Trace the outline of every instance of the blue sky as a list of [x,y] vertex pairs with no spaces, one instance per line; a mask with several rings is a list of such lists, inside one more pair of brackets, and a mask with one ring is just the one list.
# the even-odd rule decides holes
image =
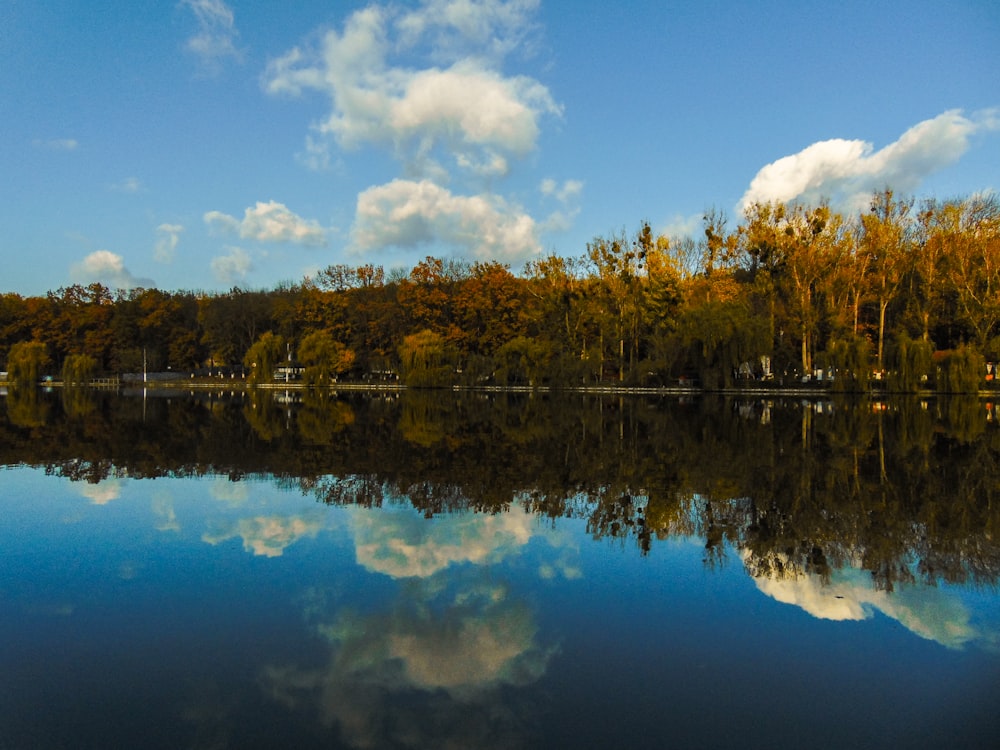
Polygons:
[[995,2],[628,2],[513,0],[336,1],[283,3],[210,0],[0,0],[0,290],[36,295],[77,282],[209,291],[297,282],[334,262],[409,268],[425,256],[502,261],[518,272],[536,254],[580,255],[592,237],[637,229],[642,220],[668,235],[695,230],[706,208],[721,209],[735,225],[746,200],[830,200],[836,207],[856,211],[871,191],[887,185],[915,197],[947,198],[1000,188],[1000,10]]

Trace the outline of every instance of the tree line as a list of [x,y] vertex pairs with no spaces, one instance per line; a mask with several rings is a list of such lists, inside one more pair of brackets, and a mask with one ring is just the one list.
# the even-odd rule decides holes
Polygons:
[[0,295],[0,366],[12,379],[30,382],[47,373],[78,383],[100,374],[152,371],[196,372],[229,368],[254,383],[273,379],[276,369],[292,360],[309,384],[324,385],[339,379],[398,378],[411,386],[476,385],[565,386],[600,383],[657,386],[688,379],[712,390],[750,379],[788,383],[821,376],[836,390],[867,390],[874,380],[890,390],[976,391],[992,376],[988,364],[1000,360],[1000,201],[991,194],[944,201],[901,198],[888,189],[873,194],[869,208],[852,216],[825,205],[754,203],[732,229],[722,211],[707,211],[699,239],[655,236],[648,223],[593,239],[578,256],[549,255],[530,261],[518,274],[500,262],[469,262],[428,257],[408,271],[371,265],[332,265],[313,276],[269,290],[232,289],[226,293],[170,292],[154,289],[111,290],[99,284],[69,286],[40,297]]

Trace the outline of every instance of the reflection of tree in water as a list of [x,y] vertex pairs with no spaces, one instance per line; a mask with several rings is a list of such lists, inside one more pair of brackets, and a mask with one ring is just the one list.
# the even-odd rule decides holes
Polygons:
[[329,398],[325,392],[309,390],[304,394],[302,407],[296,414],[298,432],[304,442],[316,445],[330,445],[335,435],[353,424],[356,415],[350,405],[336,398]]
[[439,578],[408,581],[391,612],[363,613],[341,610],[331,617],[326,606],[312,602],[308,608],[319,635],[329,643],[330,661],[320,665],[271,665],[262,674],[262,684],[273,699],[290,708],[317,712],[324,724],[337,728],[343,740],[355,747],[453,747],[504,748],[529,746],[534,709],[509,688],[532,684],[544,674],[553,650],[537,644],[535,619],[523,602],[508,598],[506,590],[480,571],[456,575],[453,570],[447,578],[454,586]]
[[34,387],[18,386],[10,389],[7,396],[7,416],[12,425],[22,428],[40,428],[46,425],[51,410],[49,401],[40,397],[39,391]]
[[661,538],[696,535],[704,539],[708,564],[721,563],[727,549],[744,550],[746,566],[757,575],[789,576],[810,573],[820,577],[857,560],[885,590],[907,581],[993,582],[1000,569],[1000,428],[991,405],[974,398],[817,401],[777,398],[765,401],[705,397],[686,402],[665,398],[418,391],[389,396],[360,394],[294,399],[279,404],[273,393],[261,391],[224,398],[212,394],[142,400],[98,396],[96,408],[84,415],[46,393],[17,397],[12,390],[0,431],[4,461],[41,465],[68,476],[96,481],[113,473],[131,476],[221,474],[234,478],[272,475],[329,504],[379,506],[387,499],[404,500],[428,516],[451,511],[504,512],[515,502],[544,517],[585,517],[591,535],[648,550]]
[[66,387],[62,389],[62,402],[63,408],[68,418],[73,419],[84,419],[96,409],[96,399],[94,393],[91,389],[78,387]]

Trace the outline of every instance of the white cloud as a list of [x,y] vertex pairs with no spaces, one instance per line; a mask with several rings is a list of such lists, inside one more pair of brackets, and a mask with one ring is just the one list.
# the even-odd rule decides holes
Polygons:
[[109,186],[111,190],[118,192],[133,194],[142,191],[143,187],[139,179],[135,177],[129,177]]
[[539,232],[560,232],[569,231],[580,211],[577,198],[582,194],[584,183],[578,180],[566,180],[561,184],[553,178],[544,178],[539,185],[539,191],[544,197],[556,200],[562,207],[558,210],[551,212],[538,226]]
[[245,278],[254,267],[250,256],[240,247],[229,246],[227,255],[219,256],[212,259],[210,264],[217,281],[228,284],[235,283]]
[[156,230],[159,235],[154,250],[154,259],[162,263],[169,263],[173,261],[176,248],[179,242],[179,234],[184,231],[183,225],[165,223],[158,226]]
[[50,139],[46,140],[40,139],[35,139],[32,144],[38,148],[56,151],[72,151],[77,149],[79,145],[77,140],[70,138],[64,138],[62,139]]
[[687,216],[679,214],[674,215],[661,229],[659,233],[669,238],[678,238],[691,237],[697,234],[702,227],[704,214],[701,212]]
[[232,9],[222,0],[182,0],[181,5],[187,7],[194,13],[199,29],[187,42],[187,49],[197,55],[209,70],[215,71],[226,58],[240,60],[241,54],[236,46],[237,31],[235,27],[235,18]]
[[73,265],[70,270],[71,276],[76,283],[88,283],[99,282],[113,289],[150,288],[155,286],[155,282],[150,279],[136,277],[125,267],[123,257],[107,250],[99,250],[90,254],[79,263]]
[[444,244],[476,258],[490,258],[511,262],[527,259],[540,251],[535,222],[530,216],[496,196],[458,196],[428,180],[419,181],[395,180],[385,185],[369,188],[358,196],[355,222],[352,232],[352,247],[358,251],[371,251],[391,247],[414,247],[434,243]]
[[307,220],[291,211],[284,204],[273,201],[256,203],[254,207],[246,209],[242,221],[218,211],[211,211],[204,214],[204,221],[211,227],[216,227],[227,232],[238,232],[242,238],[263,242],[287,242],[310,245],[321,245],[326,243],[326,232],[315,220]]
[[1000,119],[996,110],[980,112],[967,119],[959,110],[951,110],[909,128],[897,141],[875,152],[872,143],[859,140],[834,139],[815,143],[795,154],[784,157],[762,168],[753,179],[739,206],[741,212],[752,202],[791,201],[819,202],[823,197],[846,210],[858,210],[868,205],[872,192],[888,186],[900,192],[912,192],[929,175],[957,161],[968,149],[970,138],[977,133],[1000,128]]
[[560,185],[557,180],[550,178],[542,179],[539,189],[542,194],[547,197],[553,197],[561,203],[566,203],[573,199],[578,197],[582,192],[584,185],[583,181],[575,180],[566,180]]
[[[329,96],[333,109],[324,121],[314,124],[314,131],[349,149],[368,143],[392,148],[413,176],[426,176],[438,169],[434,152],[445,150],[455,166],[474,175],[502,175],[508,171],[510,157],[522,158],[534,148],[539,134],[539,120],[543,115],[561,113],[545,86],[526,76],[503,76],[496,63],[515,44],[537,2],[512,3],[430,0],[407,14],[374,4],[349,16],[342,33],[329,30],[313,48],[297,47],[269,64],[262,83],[269,93],[298,95],[307,90],[317,90]],[[412,51],[421,42],[429,42],[438,56],[449,56],[447,64],[415,68],[391,61],[392,54]],[[493,54],[484,57],[482,41],[489,41]],[[314,138],[309,151],[315,157],[320,141]],[[442,33],[451,41],[439,44]]]
[[435,57],[446,60],[471,55],[498,61],[516,49],[530,46],[529,38],[536,28],[530,19],[539,7],[539,0],[426,0],[420,7],[402,15],[396,23],[402,45],[409,46],[426,37]]

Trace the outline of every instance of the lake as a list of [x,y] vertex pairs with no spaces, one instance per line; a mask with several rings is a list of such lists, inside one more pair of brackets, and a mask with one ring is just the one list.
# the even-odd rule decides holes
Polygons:
[[694,748],[995,747],[1000,728],[1000,427],[994,404],[976,399],[899,400],[511,394],[428,392],[311,394],[300,391],[106,393],[11,391],[0,402],[0,748]]

